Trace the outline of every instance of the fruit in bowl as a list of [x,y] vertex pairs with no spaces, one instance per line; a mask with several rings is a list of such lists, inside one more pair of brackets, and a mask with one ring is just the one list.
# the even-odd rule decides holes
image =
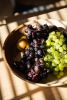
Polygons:
[[[6,58],[9,64],[15,73],[19,73],[17,74],[23,78],[23,79],[28,80],[31,82],[38,83],[42,83],[44,79],[46,83],[46,81],[50,75],[52,75],[58,78],[61,78],[63,76],[64,70],[67,66],[67,39],[66,41],[67,35],[64,29],[60,30],[62,29],[53,25],[51,26],[46,25],[48,24],[40,25],[36,26],[38,27],[34,27],[30,24],[19,28],[18,29],[13,31],[7,38],[4,45],[5,53]],[[10,49],[11,48],[13,49]]]

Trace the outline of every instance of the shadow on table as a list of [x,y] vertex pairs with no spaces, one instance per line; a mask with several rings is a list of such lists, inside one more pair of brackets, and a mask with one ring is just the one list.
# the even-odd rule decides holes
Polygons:
[[[38,11],[33,9],[36,8],[38,7],[38,9],[41,5],[41,7],[44,6],[42,7],[49,6],[49,4],[54,4],[61,1],[62,0],[26,0],[24,1],[20,0],[16,0],[15,3],[14,13],[15,12],[17,12],[22,13],[22,12],[31,10],[31,12],[34,11],[32,12],[36,12]],[[43,10],[45,9],[41,9],[41,11]]]
[[[45,88],[47,87],[37,87],[36,89],[30,90],[30,87],[29,87],[27,82],[24,82],[25,86],[27,90],[27,92],[23,94],[17,96],[16,94],[16,90],[15,92],[14,89],[15,90],[13,86],[13,92],[14,90],[15,94],[15,97],[11,99],[8,100],[18,100],[23,99],[27,97],[30,99],[28,100],[34,100],[33,97],[33,96],[35,93],[37,97],[38,96],[37,93],[41,92],[42,93],[44,98],[46,99],[44,100],[50,100],[51,97],[51,100],[57,100],[55,99],[59,100],[63,100],[62,97],[59,92],[57,88],[58,87]],[[3,100],[2,93],[0,93],[1,97],[0,96],[1,100]],[[67,85],[63,85],[65,86],[61,86],[63,87],[67,87]],[[12,81],[12,79],[10,80]],[[10,82],[12,83],[14,82]],[[4,93],[4,92],[3,91],[3,93]],[[40,95],[40,94],[39,93],[39,95]]]
[[[55,99],[59,100],[63,100],[57,88],[55,87],[50,88],[46,87],[48,88],[44,87],[39,87],[35,89],[31,90],[30,91],[28,85],[25,81],[25,85],[27,89],[27,93],[23,94],[22,94],[11,99],[12,100],[19,100],[24,98],[29,97],[29,100],[34,100],[33,97],[33,96],[35,93],[37,97],[38,96],[37,93],[42,92],[44,98],[43,99],[45,98],[45,100],[51,100],[49,99],[53,100],[57,100]],[[55,95],[56,95],[56,96],[55,97]]]
[[[24,0],[28,2],[27,3],[22,1],[23,0],[14,0],[16,1],[16,5],[13,11],[13,14],[8,16],[6,14],[6,17],[5,16],[3,13],[3,18],[6,18],[7,22],[9,23],[9,22],[18,20],[21,19],[19,20],[24,19],[25,19],[30,17],[40,15],[38,14],[43,14],[54,11],[64,8],[66,8],[67,7],[67,3],[66,0],[46,0],[48,1],[44,0],[39,0],[41,1],[37,0],[29,0],[29,2],[26,0]],[[7,2],[7,8],[9,4]],[[2,16],[0,16],[0,17],[2,21]],[[39,3],[36,3],[37,2]],[[2,9],[3,11],[3,8]]]

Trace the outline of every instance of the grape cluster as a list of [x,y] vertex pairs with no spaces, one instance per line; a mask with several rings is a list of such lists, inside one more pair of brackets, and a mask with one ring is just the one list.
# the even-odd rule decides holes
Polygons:
[[[29,32],[27,34],[27,39],[29,40],[30,44],[30,46],[25,52],[27,59],[31,64],[32,61],[32,65],[31,66],[27,64],[27,68],[28,69],[27,72],[26,76],[27,74],[27,79],[35,82],[41,81],[42,79],[46,78],[48,71],[46,70],[49,70],[45,68],[44,65],[43,57],[44,53],[44,48],[43,50],[44,46],[43,43],[44,41],[43,34],[40,28],[40,30],[35,29],[30,26],[28,26],[28,30]],[[29,67],[29,70],[28,68]]]
[[29,44],[29,48],[25,49],[24,52],[23,57],[21,57],[20,61],[17,62],[17,61],[14,62],[14,66],[19,70],[24,73],[27,79],[34,82],[39,82],[44,79],[45,79],[50,70],[44,67],[44,65],[45,67],[43,58],[44,52],[44,47],[43,43],[44,43],[45,32],[47,32],[48,25],[47,27],[47,25],[39,26],[38,30],[37,28],[34,28],[30,25],[28,25],[26,32],[27,32],[26,36],[28,40]]
[[63,34],[62,33],[57,31],[58,32],[52,31],[49,35],[47,40],[46,41],[44,45],[46,49],[47,47],[46,52],[46,54],[44,58],[44,60],[46,64],[47,67],[53,70],[53,73],[59,78],[64,75],[63,74],[64,67],[67,67],[67,50],[66,39],[65,39]]

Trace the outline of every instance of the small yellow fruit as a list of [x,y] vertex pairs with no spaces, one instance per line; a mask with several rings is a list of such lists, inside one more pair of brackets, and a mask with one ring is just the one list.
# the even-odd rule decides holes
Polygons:
[[23,40],[18,43],[18,47],[21,49],[25,49],[27,45],[27,42]]
[[29,48],[29,44],[25,35],[23,36],[18,40],[17,47],[20,51],[21,50]]

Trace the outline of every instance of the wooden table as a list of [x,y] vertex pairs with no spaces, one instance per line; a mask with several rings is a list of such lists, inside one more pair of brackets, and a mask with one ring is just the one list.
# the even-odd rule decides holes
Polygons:
[[54,19],[54,18],[60,21],[61,20],[65,20],[64,26],[65,25],[67,28],[67,8],[62,9],[57,11],[54,11],[49,13],[40,15],[25,19],[26,20],[22,20],[10,22],[5,20],[0,21],[0,100],[38,100],[36,99],[41,100],[67,100],[67,84],[63,85],[64,86],[54,87],[48,87],[50,88],[37,86],[36,85],[26,82],[17,77],[10,69],[8,66],[8,64],[4,61],[3,56],[3,44],[6,38],[10,32],[14,29],[19,25],[24,22],[28,21],[41,19],[44,20],[46,19],[47,20],[50,18]]

